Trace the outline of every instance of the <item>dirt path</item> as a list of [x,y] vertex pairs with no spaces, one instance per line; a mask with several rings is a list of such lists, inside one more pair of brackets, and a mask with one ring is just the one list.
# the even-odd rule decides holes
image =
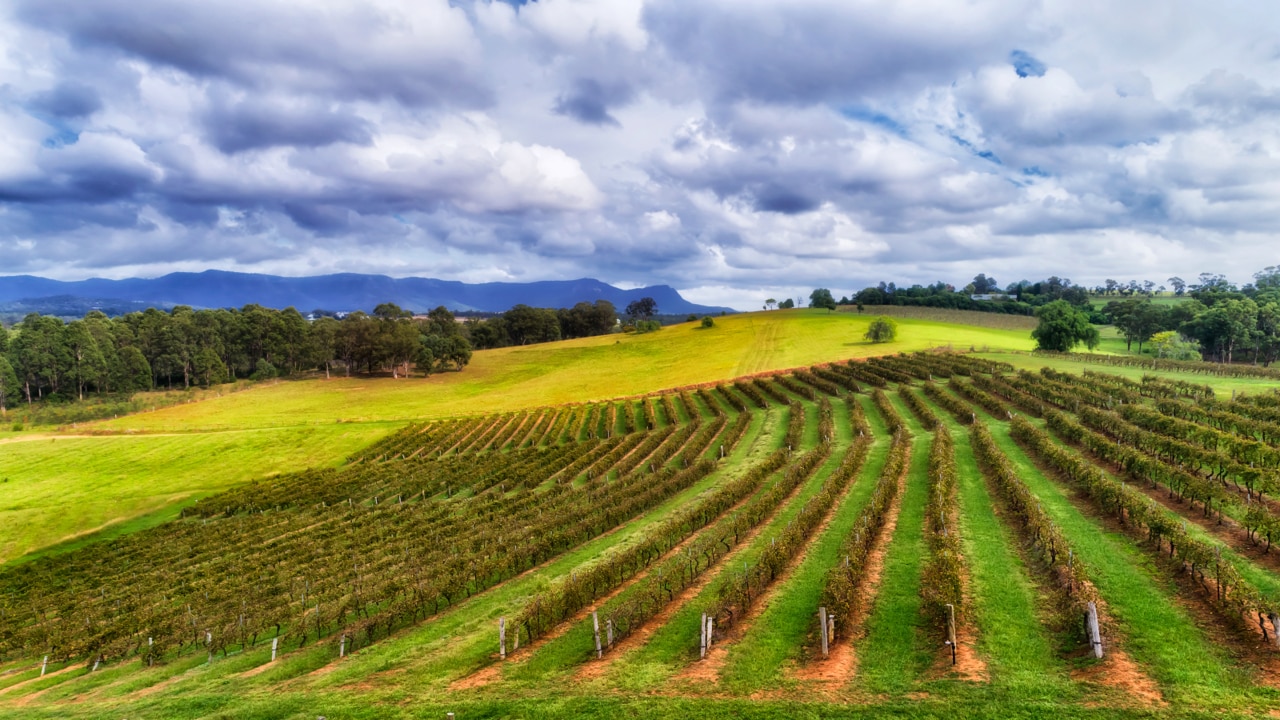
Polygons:
[[[961,614],[957,622],[955,656],[953,665],[951,648],[947,644],[940,647],[935,657],[933,671],[936,676],[948,676],[970,682],[983,683],[990,681],[987,663],[977,650],[977,628],[966,612]],[[962,596],[962,608],[973,608],[969,571],[961,558],[960,573]],[[960,527],[954,512],[949,521],[951,527]]]
[[815,541],[828,530],[837,509],[847,494],[850,486],[857,478],[856,473],[846,484],[836,502],[832,503],[819,523],[803,542],[803,547],[790,560],[781,572],[771,582],[767,590],[753,604],[743,618],[721,637],[715,639],[705,658],[688,666],[676,676],[678,680],[682,679],[698,682],[718,683],[720,676],[727,661],[730,646],[743,638],[754,625],[755,621],[765,612],[783,589],[786,583],[802,563],[812,548]]
[[[691,534],[639,572],[558,624],[553,629],[523,649],[507,654],[516,656],[507,663],[522,664],[529,661],[537,650],[567,633],[578,623],[582,621],[613,599],[649,576],[653,568],[683,550],[701,535],[701,530]],[[449,690],[471,689],[484,686],[501,678],[503,662],[488,665],[450,684]],[[733,506],[709,523],[708,527],[739,508],[753,497],[754,493]]]
[[740,556],[769,525],[781,510],[785,507],[799,494],[805,483],[801,483],[784,498],[771,513],[742,537],[735,548],[702,571],[694,582],[679,593],[659,612],[633,632],[615,644],[614,649],[601,660],[587,663],[581,666],[576,676],[581,679],[593,679],[605,675],[612,666],[614,661],[631,650],[646,643],[658,629],[663,627],[686,605],[695,598],[720,574],[720,570]]
[[0,689],[0,697],[14,691],[26,687],[43,679],[59,676],[73,670],[83,667],[82,665],[74,664],[53,672],[48,672],[42,677],[38,676]]
[[839,619],[847,625],[843,630],[837,625],[837,640],[831,645],[828,658],[824,660],[815,660],[797,668],[792,675],[796,679],[811,683],[815,690],[825,695],[832,695],[845,686],[857,673],[859,660],[854,646],[865,638],[867,621],[877,596],[888,546],[895,532],[910,466],[907,462],[897,481],[898,487],[883,524],[868,556],[864,580],[858,591],[858,603],[853,617]]

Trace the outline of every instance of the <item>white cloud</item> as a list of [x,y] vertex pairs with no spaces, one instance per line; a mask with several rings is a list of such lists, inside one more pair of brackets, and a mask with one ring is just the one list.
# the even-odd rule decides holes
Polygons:
[[0,250],[5,270],[69,277],[220,267],[296,274],[351,269],[481,280],[582,277],[673,284],[708,302],[740,302],[827,285],[839,296],[874,281],[961,283],[980,271],[1008,280],[1055,274],[1081,281],[1221,271],[1240,279],[1276,261],[1271,232],[1280,210],[1280,15],[1264,2],[1242,2],[1228,11],[1185,0],[1128,4],[1124,13],[1142,22],[1116,22],[1114,3],[1073,0],[900,3],[890,0],[537,2],[515,7],[503,2],[235,0],[214,4],[183,0],[20,0],[0,12]]

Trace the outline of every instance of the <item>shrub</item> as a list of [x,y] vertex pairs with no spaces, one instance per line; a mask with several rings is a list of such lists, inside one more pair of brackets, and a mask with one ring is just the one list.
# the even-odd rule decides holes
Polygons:
[[713,319],[709,316],[702,317],[701,327],[705,328],[709,328],[714,327],[715,323]]
[[896,339],[897,323],[891,318],[884,316],[879,316],[872,321],[864,338],[875,343],[890,342]]
[[256,381],[267,380],[276,378],[279,374],[275,366],[268,361],[263,360],[258,363],[256,368],[250,378]]

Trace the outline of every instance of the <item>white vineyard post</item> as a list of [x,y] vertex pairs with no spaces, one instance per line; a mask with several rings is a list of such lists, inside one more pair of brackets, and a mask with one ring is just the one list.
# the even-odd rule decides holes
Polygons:
[[700,626],[700,659],[704,659],[706,655],[707,641],[706,633],[707,625],[707,618],[706,613],[703,613],[701,617]]
[[506,656],[505,625],[505,617],[500,617],[499,622],[499,641],[500,659],[505,660]]
[[951,646],[952,664],[956,665],[956,654],[957,646],[954,604],[947,604],[947,632],[948,638],[947,643]]
[[594,610],[592,614],[594,641],[598,659],[602,658],[603,653],[600,635],[600,631],[598,617],[598,613]]
[[821,651],[824,658],[829,656],[829,642],[828,631],[827,614],[825,606],[818,608],[819,631]]
[[1087,626],[1093,653],[1095,657],[1101,659],[1103,656],[1103,651],[1096,605],[1093,601],[1087,604]]

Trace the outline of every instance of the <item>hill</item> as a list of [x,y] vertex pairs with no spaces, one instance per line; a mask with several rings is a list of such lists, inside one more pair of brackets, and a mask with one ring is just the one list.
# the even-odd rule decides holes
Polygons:
[[626,290],[592,279],[522,283],[466,283],[418,277],[400,278],[352,273],[305,277],[286,277],[212,270],[199,273],[174,273],[156,278],[100,279],[66,282],[31,276],[0,276],[0,308],[8,307],[11,312],[73,307],[77,310],[96,307],[136,309],[139,304],[166,307],[177,305],[211,308],[238,307],[251,303],[275,308],[294,307],[303,312],[319,309],[331,311],[371,311],[378,303],[391,302],[413,311],[425,311],[442,305],[454,311],[504,312],[517,304],[554,308],[570,307],[579,302],[610,301],[621,311],[628,303],[646,296],[654,298],[660,312],[668,314],[716,314],[734,311],[730,308],[698,305],[685,300],[673,287],[661,285]]
[[[0,432],[0,477],[10,480],[0,498],[0,562],[91,531],[170,517],[177,507],[268,473],[339,463],[349,453],[410,420],[514,411],[550,404],[598,401],[813,363],[944,346],[1029,350],[1032,344],[1025,333],[910,319],[901,320],[898,342],[875,345],[862,340],[871,317],[804,309],[743,314],[717,318],[713,329],[689,322],[642,335],[614,335],[476,352],[466,371],[409,379],[338,378],[286,381],[50,434]],[[76,498],[70,512],[65,499]]]
[[[1280,706],[1272,677],[1280,600],[1280,562],[1247,535],[1280,526],[1276,508],[1245,489],[1258,476],[1240,452],[1273,469],[1279,458],[1250,435],[1270,427],[1274,397],[1226,401],[1215,366],[1132,375],[1070,357],[1053,358],[1071,372],[1018,372],[981,354],[924,353],[871,358],[691,391],[414,422],[353,453],[347,463],[247,483],[190,506],[175,521],[0,572],[0,717],[621,717],[1171,717],[1266,717]],[[812,312],[757,319],[774,361],[804,357],[857,319]],[[295,406],[305,420],[336,406]],[[1207,461],[1227,482],[1194,471]],[[215,432],[153,438],[176,442]],[[691,359],[689,373],[714,370]],[[302,394],[317,385],[286,383]]]
[[[0,717],[551,717],[886,716],[957,717],[1262,715],[1280,702],[1266,678],[1274,658],[1252,618],[1280,608],[1280,564],[1255,538],[1280,528],[1280,514],[1251,500],[1245,489],[1256,471],[1228,454],[1245,452],[1268,468],[1280,457],[1244,432],[1274,433],[1272,401],[1227,402],[1239,389],[1257,397],[1275,380],[1207,365],[1155,372],[1131,358],[1030,355],[1027,330],[967,313],[902,312],[898,342],[876,345],[861,339],[873,315],[795,310],[737,315],[658,330],[480,352],[466,371],[409,379],[334,378],[281,381],[71,429],[0,433],[0,584]],[[1093,660],[1080,618],[1096,600],[1105,658]],[[828,659],[812,622],[819,606],[837,617]],[[1187,457],[1228,473],[1228,484],[1188,473]],[[699,659],[700,613],[713,618],[714,646]],[[946,646],[945,606],[955,607],[957,663]],[[1210,590],[1179,568],[1199,561]],[[1229,601],[1215,598],[1213,582],[1230,582]],[[945,347],[973,353],[896,354]],[[1223,402],[1202,405],[1209,383]],[[500,621],[508,657],[497,652]]]

